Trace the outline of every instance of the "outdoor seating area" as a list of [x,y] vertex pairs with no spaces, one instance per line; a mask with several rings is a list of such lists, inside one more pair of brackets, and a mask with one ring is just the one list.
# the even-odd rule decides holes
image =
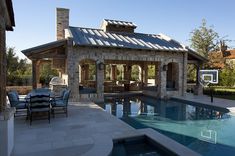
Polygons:
[[68,102],[70,94],[70,90],[65,89],[61,90],[60,94],[58,96],[48,88],[38,88],[33,90],[29,93],[23,98],[20,99],[18,94],[17,91],[11,91],[7,93],[10,105],[10,107],[14,107],[16,108],[16,112],[15,116],[17,116],[18,112],[25,112],[23,113],[26,117],[26,121],[27,120],[29,119],[30,123],[31,126],[33,119],[44,119],[46,114],[49,122],[50,124],[51,114],[55,117],[55,114],[63,113],[67,115],[65,116],[68,117],[68,111],[67,106],[68,108]]

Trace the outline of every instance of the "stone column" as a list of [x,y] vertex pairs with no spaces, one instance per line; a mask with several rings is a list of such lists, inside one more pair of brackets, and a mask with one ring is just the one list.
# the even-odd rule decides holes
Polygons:
[[161,60],[159,73],[160,77],[160,82],[159,86],[160,90],[160,98],[165,98],[167,96],[166,87],[166,78],[167,68],[164,67],[168,65],[166,65],[165,66],[164,61],[162,61]]
[[200,85],[199,81],[199,77],[200,65],[198,63],[196,66],[196,71],[197,69],[196,74],[196,84],[197,86]]
[[33,89],[36,89],[37,88],[37,84],[39,79],[39,63],[37,59],[33,59],[32,62],[32,85]]
[[14,146],[14,117],[15,109],[14,107],[8,108],[6,106],[6,79],[7,69],[6,48],[6,25],[5,20],[8,20],[7,16],[7,9],[5,5],[6,1],[0,1],[0,155],[3,156],[8,156],[12,155],[12,151]]
[[111,65],[111,80],[116,80],[117,78],[117,65]]
[[123,78],[125,81],[126,76],[127,66],[125,63],[123,66]]
[[126,66],[124,66],[124,80],[127,82],[124,82],[124,89],[125,91],[129,91],[130,84],[131,74],[131,65],[130,64],[126,64]]
[[6,60],[6,47],[5,43],[6,37],[5,28],[5,24],[4,19],[0,17],[0,81],[1,79],[0,88],[0,112],[1,112],[5,109],[6,105],[6,63],[7,65]]
[[99,60],[97,64],[96,65],[96,80],[97,86],[96,84],[97,88],[97,95],[98,101],[104,101],[103,92],[104,94],[104,68],[101,68],[101,66],[104,66],[103,60]]
[[145,62],[142,69],[143,71],[143,80],[144,86],[147,86],[148,82],[148,64]]
[[156,62],[155,65],[155,86],[159,86],[159,77],[160,75],[159,76],[160,72],[159,74],[160,66],[159,62]]
[[72,40],[70,40],[68,41],[67,54],[67,65],[68,83],[68,87],[71,91],[70,96],[70,101],[77,102],[75,101],[79,101],[79,70],[79,66],[78,53],[77,53],[75,48],[73,48],[72,44]]
[[182,86],[182,94],[180,95],[185,96],[187,87],[187,71],[188,57],[188,53],[185,52],[183,55],[183,70],[182,74],[183,72]]

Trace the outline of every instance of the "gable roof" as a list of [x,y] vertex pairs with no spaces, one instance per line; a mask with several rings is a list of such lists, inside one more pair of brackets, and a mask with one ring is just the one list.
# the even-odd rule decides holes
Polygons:
[[[44,44],[34,47],[28,49],[22,50],[22,53],[26,56],[31,59],[40,55],[40,54],[44,54],[49,52],[50,54],[53,51],[57,52],[54,50],[56,49],[65,48],[63,47],[67,46],[67,40],[65,39],[62,40],[59,40],[51,42]],[[54,57],[60,57],[59,55],[57,56],[51,55]],[[42,55],[46,57],[48,56],[44,55]]]
[[185,52],[189,50],[184,46],[178,42],[165,35],[161,34],[157,35],[153,34],[131,33],[113,32],[106,32],[101,29],[84,28],[78,27],[69,27],[68,31],[69,37],[73,38],[73,40],[76,45],[85,46],[89,46],[110,47],[126,48],[135,49],[144,49],[149,50],[170,51],[176,51]]

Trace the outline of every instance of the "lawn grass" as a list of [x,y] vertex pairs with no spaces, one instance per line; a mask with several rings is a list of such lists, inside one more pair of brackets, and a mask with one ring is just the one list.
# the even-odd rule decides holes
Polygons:
[[[231,100],[235,100],[235,88],[218,87],[217,87],[212,87],[213,89],[213,96],[219,98],[227,99]],[[204,88],[205,94],[210,95],[210,88],[208,87],[209,88]]]
[[231,100],[235,100],[235,95],[214,95],[214,97],[219,98],[227,99]]
[[231,92],[235,92],[235,88],[214,88],[215,91],[224,91]]

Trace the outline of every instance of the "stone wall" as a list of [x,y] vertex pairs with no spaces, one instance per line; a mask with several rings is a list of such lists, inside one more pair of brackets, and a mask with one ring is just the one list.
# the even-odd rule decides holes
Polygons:
[[1,1],[0,8],[0,82],[1,80],[0,87],[0,111],[1,113],[4,109],[6,105],[6,42],[5,44],[6,40],[6,16],[5,18],[6,10],[7,10],[5,5],[1,4],[3,3]]
[[[91,59],[96,61],[97,63],[104,62],[107,60],[134,61],[142,61],[148,63],[158,63],[160,67],[158,68],[160,83],[159,90],[160,88],[160,95],[162,98],[168,95],[172,96],[172,95],[183,95],[186,90],[185,83],[186,83],[186,79],[185,75],[187,75],[184,70],[187,68],[185,66],[187,59],[183,52],[162,52],[146,50],[136,50],[116,48],[110,49],[112,48],[103,48],[81,47],[71,47],[68,54],[68,69],[67,67],[69,85],[68,85],[72,90],[75,98],[79,93],[79,80],[78,82],[79,76],[79,62],[85,59]],[[163,66],[169,64],[167,63],[174,62],[178,64],[179,68],[179,85],[178,90],[171,93],[166,90],[166,71],[163,71]],[[102,97],[103,91],[103,76],[104,72],[101,70],[97,70],[97,79],[98,85],[97,90],[98,96]]]
[[78,57],[79,53],[74,49],[72,45],[72,41],[70,39],[68,42],[68,45],[66,49],[67,53],[67,57],[66,72],[68,75],[68,89],[72,90],[71,91],[70,98],[71,101],[79,101],[79,96],[78,98],[79,90],[79,66]]

